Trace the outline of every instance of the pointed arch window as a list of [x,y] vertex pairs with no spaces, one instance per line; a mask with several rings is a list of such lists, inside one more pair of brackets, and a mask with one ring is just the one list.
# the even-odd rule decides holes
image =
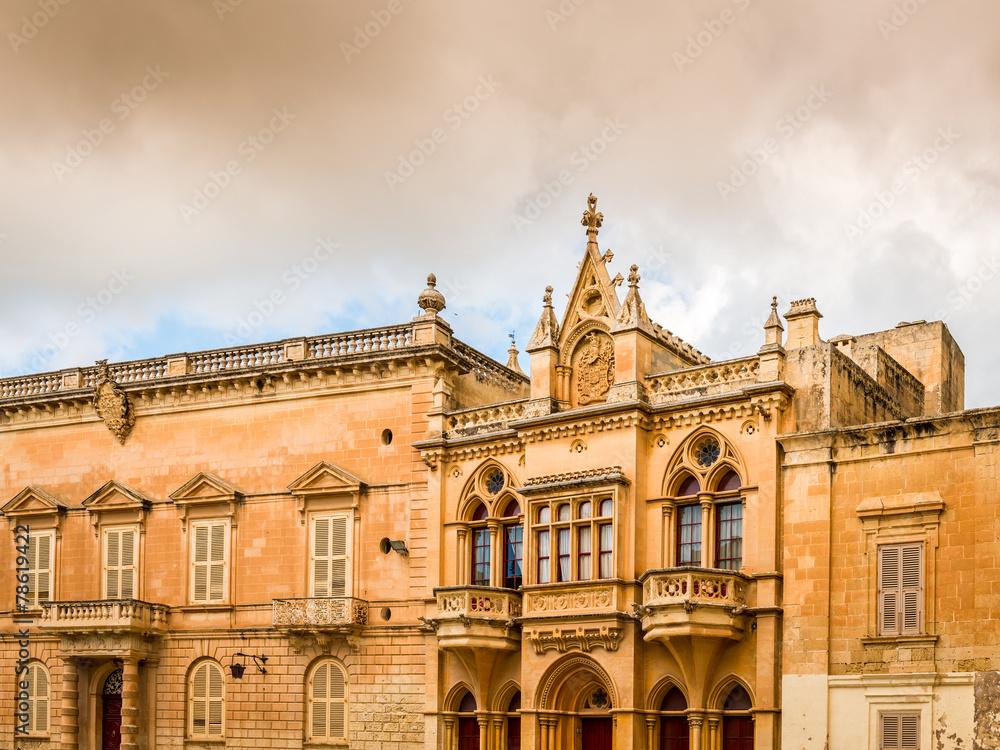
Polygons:
[[517,589],[521,587],[523,578],[522,574],[523,552],[523,525],[517,520],[521,513],[520,504],[515,500],[511,500],[504,511],[503,540],[503,579],[502,584],[504,588]]

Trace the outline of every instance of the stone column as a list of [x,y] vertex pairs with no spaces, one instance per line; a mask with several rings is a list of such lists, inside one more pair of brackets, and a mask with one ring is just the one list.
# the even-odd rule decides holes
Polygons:
[[125,658],[123,668],[121,744],[121,750],[138,750],[138,716],[139,712],[138,699],[139,684],[138,679],[138,658],[129,656]]
[[538,721],[539,725],[540,739],[540,744],[541,750],[551,750],[549,745],[548,724],[548,720],[543,718],[539,717]]
[[720,717],[716,716],[711,716],[707,719],[709,731],[709,750],[714,750],[718,747],[719,741],[718,733],[720,722]]
[[476,718],[479,728],[479,750],[488,750],[488,746],[490,722],[489,717],[485,716],[477,716]]
[[558,717],[553,717],[549,719],[548,731],[549,741],[549,746],[550,750],[556,750],[557,746],[557,739]]
[[504,718],[494,717],[492,722],[493,732],[493,740],[492,747],[495,750],[500,750],[505,746],[503,740],[503,731],[505,722]]
[[666,501],[662,507],[662,526],[661,537],[662,541],[661,564],[662,569],[672,567],[676,564],[674,560],[676,547],[676,540],[674,516],[675,504],[673,501]]
[[702,732],[703,716],[699,714],[688,714],[688,720],[690,731],[690,746],[691,750],[702,750]]
[[490,585],[498,589],[502,584],[502,567],[500,551],[500,536],[499,532],[500,526],[499,522],[491,521],[488,524],[490,536]]
[[468,528],[460,528],[457,530],[458,546],[458,560],[457,585],[462,586],[467,586],[471,567],[471,559],[467,548]]
[[647,730],[647,750],[657,750],[656,737],[656,724],[657,720],[656,717],[647,715],[645,719]]
[[79,697],[78,692],[79,672],[77,663],[74,657],[62,657],[63,667],[61,686],[61,705],[60,746],[61,750],[77,750],[78,744]]
[[445,718],[445,746],[446,750],[455,750],[455,718]]
[[715,542],[714,537],[714,504],[710,496],[700,495],[700,503],[702,510],[702,531],[701,554],[701,566],[707,568],[713,567],[714,549]]

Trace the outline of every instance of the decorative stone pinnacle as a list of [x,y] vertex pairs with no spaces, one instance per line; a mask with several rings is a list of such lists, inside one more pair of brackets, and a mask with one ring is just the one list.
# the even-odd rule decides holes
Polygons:
[[771,303],[772,310],[776,311],[777,309],[777,296],[773,296],[772,299],[772,305]]
[[636,288],[641,277],[638,273],[638,266],[634,263],[630,268],[630,273],[628,277],[629,283],[631,288]]
[[428,287],[418,296],[418,305],[426,314],[435,315],[445,308],[445,299],[442,293],[436,290],[436,276],[432,273],[427,276]]
[[592,193],[588,198],[588,209],[584,212],[581,224],[587,228],[588,242],[596,242],[596,237],[603,221],[603,214],[596,211],[597,199]]
[[552,298],[553,286],[546,286],[545,290],[545,294],[543,297],[543,302],[545,307],[552,307]]

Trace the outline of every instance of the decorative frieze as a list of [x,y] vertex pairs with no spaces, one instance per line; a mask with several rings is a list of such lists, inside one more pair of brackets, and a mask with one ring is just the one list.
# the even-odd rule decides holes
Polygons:
[[546,650],[553,649],[561,653],[573,650],[580,650],[589,653],[594,647],[599,646],[610,652],[616,651],[624,636],[624,631],[620,627],[598,626],[592,627],[580,626],[575,628],[536,629],[525,631],[525,637],[534,647],[536,654],[542,655]]
[[615,599],[613,589],[609,587],[589,588],[572,591],[540,592],[529,592],[525,594],[525,611],[530,614],[556,612],[590,610],[605,610],[613,608]]
[[314,598],[276,599],[272,601],[272,617],[274,627],[279,629],[361,627],[368,624],[368,603],[351,597],[334,597],[328,598],[312,597]]

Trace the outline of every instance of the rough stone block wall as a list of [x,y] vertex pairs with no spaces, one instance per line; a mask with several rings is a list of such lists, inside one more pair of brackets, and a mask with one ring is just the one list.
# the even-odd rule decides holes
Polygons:
[[899,406],[903,414],[907,417],[921,416],[925,411],[925,388],[919,380],[878,346],[854,347],[850,353],[850,357],[857,364],[885,390]]

